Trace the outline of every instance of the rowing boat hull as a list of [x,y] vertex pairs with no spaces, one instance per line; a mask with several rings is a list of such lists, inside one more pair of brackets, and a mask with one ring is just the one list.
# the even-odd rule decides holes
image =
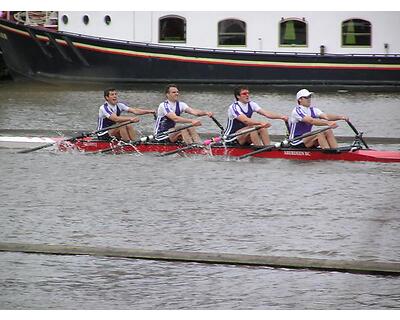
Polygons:
[[[49,143],[55,143],[60,151],[75,151],[89,153],[101,153],[105,152],[110,153],[163,153],[176,151],[184,146],[177,144],[151,143],[142,143],[134,145],[121,145],[117,143],[112,143],[104,141],[92,140],[89,138],[72,142],[62,142],[62,137],[52,138],[30,137],[0,137],[1,148],[30,148]],[[316,161],[321,160],[387,162],[400,162],[400,151],[380,151],[371,149],[343,150],[300,149],[286,148],[280,148],[259,153],[252,156],[258,158],[285,159],[291,160]],[[255,150],[253,147],[212,145],[208,148],[195,147],[191,149],[182,150],[182,153],[189,154],[207,154],[211,156],[216,156],[239,157]]]
[[[280,148],[259,153],[253,156],[259,158],[285,159],[294,160],[325,160],[348,161],[394,162],[400,162],[400,152],[396,151],[381,151],[370,149],[358,149],[353,151],[349,151],[312,149],[304,149]],[[116,153],[146,153],[150,152],[155,153],[162,153],[175,151],[183,147],[183,145],[158,143],[148,143],[138,144],[134,146],[130,145],[121,145],[100,141],[89,141],[81,140],[67,146],[63,145],[60,146],[61,150],[65,151],[72,148],[80,151],[92,153],[106,151]],[[250,147],[213,145],[209,148],[204,148],[196,147],[189,149],[183,150],[182,153],[189,154],[207,154],[211,156],[217,156],[238,157],[255,150],[254,148]]]

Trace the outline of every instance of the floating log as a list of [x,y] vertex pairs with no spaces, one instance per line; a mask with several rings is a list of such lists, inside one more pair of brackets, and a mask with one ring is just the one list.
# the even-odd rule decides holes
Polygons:
[[129,248],[99,247],[81,246],[37,244],[9,243],[0,243],[0,251],[45,254],[68,255],[83,255],[140,259],[202,263],[255,266],[264,266],[273,268],[306,269],[343,272],[400,276],[400,263],[363,261],[354,261],[302,258],[240,254],[191,252],[164,250],[148,250]]

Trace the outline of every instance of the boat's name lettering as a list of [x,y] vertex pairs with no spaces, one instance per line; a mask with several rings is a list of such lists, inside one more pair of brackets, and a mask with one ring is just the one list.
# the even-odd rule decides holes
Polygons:
[[306,151],[284,151],[285,156],[286,155],[293,156],[301,155],[299,156],[310,156],[310,152]]
[[0,32],[0,38],[7,40],[8,40],[8,38],[6,34],[2,32]]

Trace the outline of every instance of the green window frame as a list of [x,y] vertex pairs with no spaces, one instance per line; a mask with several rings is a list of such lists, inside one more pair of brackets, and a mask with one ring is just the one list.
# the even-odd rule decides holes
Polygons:
[[218,46],[239,46],[246,47],[246,24],[244,21],[236,19],[226,19],[218,22]]
[[182,17],[178,16],[168,16],[159,18],[159,43],[186,43],[186,19]]
[[342,47],[371,47],[371,31],[372,29],[371,24],[369,21],[361,19],[350,19],[342,22]]
[[304,20],[298,19],[281,19],[279,26],[279,46],[287,46],[294,47],[292,46],[307,47],[308,45],[307,38],[307,24]]

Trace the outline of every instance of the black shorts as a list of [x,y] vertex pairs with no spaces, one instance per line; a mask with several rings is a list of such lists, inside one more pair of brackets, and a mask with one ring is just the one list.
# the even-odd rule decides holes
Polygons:
[[290,148],[304,148],[302,149],[307,148],[303,142],[302,143],[295,145],[290,144]]
[[103,141],[111,141],[112,139],[112,138],[108,133],[108,132],[102,135],[97,135],[97,139]]

